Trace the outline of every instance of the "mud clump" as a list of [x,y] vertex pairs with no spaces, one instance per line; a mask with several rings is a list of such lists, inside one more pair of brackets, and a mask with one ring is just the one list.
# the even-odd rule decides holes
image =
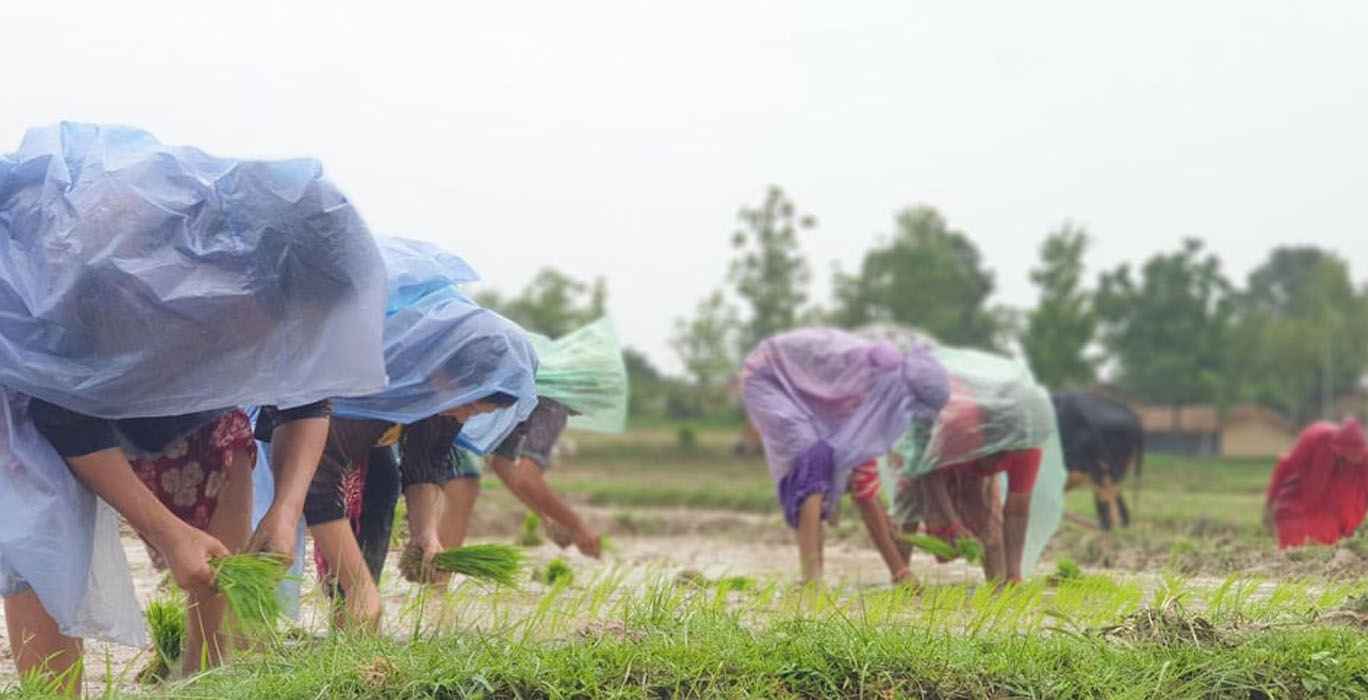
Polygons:
[[1174,646],[1190,644],[1226,646],[1231,645],[1213,624],[1205,618],[1187,613],[1177,601],[1170,601],[1159,608],[1147,607],[1129,615],[1119,624],[1100,629],[1101,636],[1128,643],[1167,646]]

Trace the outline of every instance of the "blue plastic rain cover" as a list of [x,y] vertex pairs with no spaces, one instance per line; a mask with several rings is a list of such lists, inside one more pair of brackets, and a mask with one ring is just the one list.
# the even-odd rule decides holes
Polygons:
[[325,180],[316,161],[245,161],[217,158],[192,148],[163,146],[146,132],[126,127],[63,124],[29,131],[17,152],[0,157],[0,385],[5,386],[0,461],[0,582],[7,593],[31,584],[64,634],[140,644],[145,637],[113,517],[83,488],[27,419],[27,393],[83,413],[110,418],[170,415],[248,404],[298,405],[330,396],[371,393],[386,385],[381,341],[385,296],[383,263],[372,237],[344,195]]
[[214,157],[194,148],[163,146],[146,132],[131,128],[66,123],[28,131],[17,153],[0,156],[0,384],[79,412],[109,418],[173,415],[247,404],[298,405],[333,396],[367,394],[386,386],[380,351],[384,280],[381,259],[367,228],[345,196],[326,180],[316,160],[244,161]]
[[64,635],[142,646],[148,638],[121,544],[117,514],[79,483],[49,442],[38,433],[27,413],[30,397],[0,387],[0,515],[0,595],[9,596],[31,587]]
[[335,400],[333,414],[339,417],[368,418],[408,424],[500,392],[517,397],[515,405],[475,417],[464,426],[457,443],[485,455],[520,422],[526,419],[536,405],[535,376],[539,362],[525,331],[493,311],[477,306],[458,286],[478,278],[464,261],[428,243],[378,236],[388,275],[389,300],[384,325],[384,356],[390,380],[388,388],[372,395]]

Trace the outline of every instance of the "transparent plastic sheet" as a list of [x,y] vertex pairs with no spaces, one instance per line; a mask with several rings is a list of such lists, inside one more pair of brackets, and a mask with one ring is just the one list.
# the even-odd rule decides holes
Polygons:
[[194,148],[164,146],[143,130],[65,123],[28,131],[18,151],[0,157],[0,384],[79,412],[109,418],[174,415],[246,404],[300,405],[332,396],[364,394],[382,389],[386,382],[380,347],[385,276],[378,249],[357,212],[313,160],[245,161],[213,157]]
[[[1041,447],[1043,455],[1031,501],[1031,514],[1026,533],[1022,572],[1031,572],[1062,519],[1064,486],[1067,478],[1052,401],[1045,388],[1037,384],[1028,367],[1023,362],[975,350],[940,347],[933,352],[950,374],[950,398],[929,432],[914,425],[895,443],[893,451],[902,462],[901,468],[886,456],[879,460],[880,475],[890,512],[899,523],[921,520],[921,505],[900,484],[939,469],[1006,451]],[[999,475],[1003,497],[1007,494],[1005,475]]]
[[579,414],[570,416],[569,428],[609,433],[621,432],[625,428],[629,394],[628,375],[620,346],[610,319],[605,317],[555,340],[538,334],[528,333],[539,359],[536,381],[538,394],[557,401]]
[[870,342],[842,330],[819,328],[788,332],[765,339],[745,361],[741,375],[743,399],[752,422],[760,434],[771,475],[778,491],[780,482],[792,467],[795,459],[822,440],[831,446],[835,465],[833,481],[825,502],[824,516],[845,491],[850,472],[861,463],[885,453],[913,420],[931,420],[947,398],[946,372],[931,355],[917,350],[905,355],[890,344]]
[[366,418],[409,424],[500,391],[518,398],[513,406],[475,417],[466,424],[456,442],[483,455],[490,451],[535,408],[537,397],[535,381],[538,361],[526,331],[493,311],[479,307],[458,287],[461,282],[474,280],[475,274],[461,259],[427,243],[382,237],[379,241],[387,272],[390,297],[384,322],[384,358],[390,381],[388,387],[378,393],[334,400],[334,416]]
[[[385,297],[383,263],[371,235],[345,197],[325,179],[317,161],[245,161],[217,158],[192,148],[163,146],[147,133],[127,127],[66,124],[28,131],[18,151],[0,157],[0,382],[11,405],[23,392],[80,412],[108,418],[148,417],[251,404],[297,405],[336,395],[370,393],[386,386],[381,338]],[[7,412],[3,438],[8,448],[1,486],[12,537],[0,540],[0,558],[8,585],[20,577],[33,587],[64,633],[141,645],[146,639],[112,513],[73,480],[67,467],[37,435],[25,411]]]
[[931,334],[916,328],[888,323],[876,323],[863,326],[855,330],[855,334],[870,341],[891,343],[904,353],[916,350],[924,350],[929,351],[941,346],[940,342]]
[[[277,597],[286,613],[295,620],[299,618],[299,603],[303,578],[305,555],[305,523],[301,516],[296,529],[296,539],[293,563],[285,579],[281,581],[277,589]],[[253,472],[253,502],[252,529],[256,528],[274,501],[274,477],[270,462],[271,443],[257,441],[257,457]],[[246,410],[254,428],[258,417],[258,407],[248,407]]]
[[68,467],[46,440],[40,436],[27,416],[28,396],[0,388],[0,469],[4,482],[0,498],[0,590],[9,595],[31,586],[64,635],[140,646],[147,643],[146,628],[135,593],[120,538],[117,514],[76,480]]

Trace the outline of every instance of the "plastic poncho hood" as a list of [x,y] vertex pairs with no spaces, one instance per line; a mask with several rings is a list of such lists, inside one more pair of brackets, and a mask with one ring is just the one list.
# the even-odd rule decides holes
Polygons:
[[256,403],[292,406],[336,395],[372,393],[386,384],[380,340],[385,296],[383,265],[373,239],[348,199],[326,180],[316,161],[245,161],[214,157],[194,148],[165,146],[138,129],[68,123],[29,131],[17,151],[0,157],[0,374],[4,418],[0,440],[0,531],[0,589],[11,594],[30,584],[64,635],[139,644],[146,638],[112,512],[81,485],[28,418],[30,395],[91,415],[109,418],[161,416]]
[[569,427],[602,432],[621,432],[625,427],[629,395],[628,375],[619,343],[610,319],[604,318],[554,340],[539,334],[529,333],[539,359],[536,381],[538,396],[555,400],[578,414],[570,416]]
[[929,432],[922,426],[912,425],[892,448],[905,465],[902,470],[894,469],[888,459],[881,460],[882,481],[886,484],[885,497],[890,499],[891,513],[900,523],[918,520],[917,504],[899,497],[910,491],[895,487],[901,477],[914,479],[940,469],[1011,450],[1042,448],[1042,459],[1032,497],[1021,572],[1030,573],[1062,520],[1063,490],[1067,476],[1052,403],[1048,391],[1035,380],[1029,368],[1022,362],[982,351],[941,346],[932,351],[950,375],[950,397]]
[[929,421],[937,415],[948,394],[946,372],[932,356],[918,349],[905,354],[889,343],[871,342],[839,329],[817,328],[787,332],[764,340],[744,362],[741,377],[743,399],[752,422],[761,436],[770,472],[790,526],[796,523],[796,498],[804,494],[792,491],[790,473],[805,468],[815,450],[818,460],[830,463],[819,467],[817,477],[827,492],[823,514],[828,515],[846,487],[850,472],[860,463],[885,453],[913,420]]
[[458,286],[478,278],[463,260],[427,243],[381,236],[378,240],[388,275],[389,298],[384,323],[384,358],[390,381],[387,389],[367,396],[335,400],[333,414],[339,417],[366,418],[409,424],[499,392],[516,397],[515,405],[475,417],[464,426],[457,440],[460,445],[484,455],[533,411],[537,399],[535,376],[539,362],[526,333],[517,325],[493,311],[477,306]]

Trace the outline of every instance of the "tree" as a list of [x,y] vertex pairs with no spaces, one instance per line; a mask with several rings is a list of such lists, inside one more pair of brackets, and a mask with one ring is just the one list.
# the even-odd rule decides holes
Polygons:
[[1039,380],[1048,386],[1058,388],[1091,384],[1095,377],[1094,361],[1085,356],[1085,350],[1096,334],[1097,317],[1088,294],[1080,288],[1084,269],[1083,256],[1090,242],[1085,230],[1067,222],[1046,238],[1040,249],[1041,263],[1030,272],[1031,279],[1040,289],[1040,300],[1036,308],[1028,313],[1026,331],[1022,338],[1022,345]]
[[918,327],[951,344],[995,348],[1004,320],[985,305],[995,286],[992,274],[983,267],[980,251],[963,232],[949,229],[944,218],[933,207],[920,206],[902,210],[895,217],[896,232],[890,241],[865,253],[858,275],[837,273],[834,286],[837,300],[835,319],[841,325],[855,327],[875,322],[888,322]]
[[770,186],[761,207],[752,208],[743,207],[737,215],[742,227],[733,232],[732,244],[738,255],[730,264],[729,277],[739,297],[747,303],[750,313],[743,325],[739,340],[741,352],[746,353],[767,337],[793,328],[799,323],[801,309],[808,299],[807,289],[810,279],[810,268],[799,250],[798,231],[816,227],[815,217],[798,213],[795,205],[778,186]]
[[1133,278],[1129,263],[1101,276],[1094,303],[1101,323],[1103,343],[1117,363],[1122,386],[1141,399],[1173,405],[1176,413],[1182,405],[1216,400],[1219,396],[1228,342],[1231,313],[1231,285],[1222,272],[1220,261],[1214,254],[1205,253],[1202,241],[1188,238],[1177,253],[1153,255],[1142,268],[1139,281]]
[[558,270],[549,267],[541,269],[518,296],[512,299],[505,299],[496,291],[487,291],[476,295],[475,299],[480,305],[495,310],[529,330],[555,338],[570,332],[599,318],[606,313],[607,288],[603,277],[598,278],[591,284],[577,280]]
[[676,333],[672,341],[688,375],[697,387],[706,390],[722,389],[737,370],[739,359],[734,350],[737,346],[736,337],[741,328],[736,310],[726,302],[721,290],[715,290],[712,294],[700,301],[692,319],[676,319]]
[[1275,406],[1299,423],[1314,415],[1326,416],[1331,398],[1355,387],[1368,363],[1368,302],[1354,290],[1348,264],[1336,255],[1314,247],[1280,247],[1271,252],[1268,260],[1249,274],[1246,292],[1240,297],[1242,318],[1257,351],[1251,362],[1252,373],[1263,379],[1253,394],[1265,404]]

